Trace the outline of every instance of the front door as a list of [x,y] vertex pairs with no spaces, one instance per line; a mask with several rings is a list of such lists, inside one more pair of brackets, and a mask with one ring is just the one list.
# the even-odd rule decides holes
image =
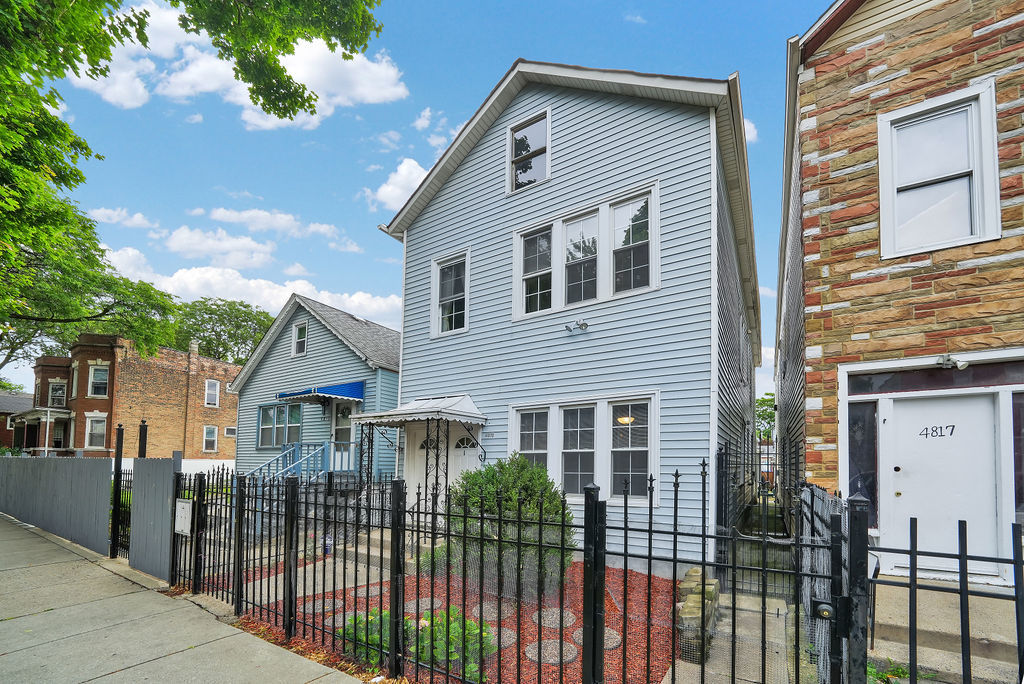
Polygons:
[[332,463],[334,470],[349,471],[354,471],[357,466],[355,455],[356,451],[352,442],[352,427],[351,418],[352,406],[350,402],[344,401],[334,401],[332,437],[334,457]]
[[[892,403],[892,413],[882,427],[882,448],[879,457],[879,506],[881,545],[909,549],[909,518],[918,518],[918,546],[920,550],[956,553],[958,540],[958,520],[966,520],[968,524],[968,554],[998,556],[999,498],[995,395],[963,395],[931,398],[895,399]],[[921,557],[918,566],[924,570],[956,570],[957,560]],[[992,564],[970,563],[971,573],[996,574],[999,570]],[[908,567],[907,556],[896,555],[891,560],[896,567]]]

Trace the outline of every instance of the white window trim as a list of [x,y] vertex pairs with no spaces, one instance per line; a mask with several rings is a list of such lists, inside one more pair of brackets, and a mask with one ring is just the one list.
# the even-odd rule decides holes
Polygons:
[[[204,385],[204,406],[206,407],[219,408],[220,392],[221,382],[214,379],[206,379]],[[216,399],[214,403],[209,403],[210,383],[216,383]]]
[[78,381],[79,362],[76,361],[71,364],[71,391],[70,398],[73,399],[77,397]]
[[[308,319],[296,322],[292,326],[290,353],[292,358],[299,357],[303,357],[307,355],[309,344],[309,322]],[[298,329],[304,326],[307,334],[304,339],[304,349],[300,354],[295,351],[297,341]]]
[[[527,190],[544,184],[551,180],[553,165],[551,129],[551,108],[547,107],[522,118],[506,127],[505,162],[506,197],[519,194]],[[547,126],[546,146],[547,166],[546,178],[518,189],[513,188],[512,154],[513,150],[513,129],[520,128],[544,116],[546,120]]]
[[7,430],[12,431],[15,429],[13,421],[13,413],[12,415],[8,415],[6,421]]
[[[217,453],[219,444],[218,443],[219,432],[216,425],[203,425],[203,453]],[[206,449],[207,431],[212,428],[212,430],[214,445],[213,449]]]
[[[553,218],[533,223],[513,233],[513,296],[512,321],[519,321],[572,310],[653,291],[660,289],[660,183],[653,179],[594,201],[560,212]],[[614,263],[612,207],[643,195],[649,194],[649,286],[614,293]],[[570,304],[565,304],[565,244],[564,223],[595,212],[598,212],[598,278],[596,298]],[[525,313],[523,273],[523,238],[549,225],[552,230],[552,308]]]
[[[65,379],[51,378],[48,383],[47,399],[46,404],[48,407],[61,408],[66,408],[69,397],[68,396],[68,391],[67,382]],[[56,406],[52,403],[53,399],[53,390],[55,386],[63,386],[64,390],[64,403],[60,406]]]
[[[83,446],[84,450],[89,451],[103,451],[107,450],[106,437],[108,430],[106,423],[108,414],[105,412],[93,411],[84,413],[86,421]],[[91,425],[97,420],[104,420],[104,444],[101,446],[89,446],[89,437]]]
[[[995,84],[993,79],[987,79],[979,84],[896,110],[880,114],[877,121],[878,131],[880,222],[880,257],[886,259],[934,251],[950,247],[999,239],[1002,231],[999,201],[998,142],[996,126]],[[895,246],[896,214],[896,193],[894,159],[894,126],[963,104],[972,104],[975,138],[970,142],[974,157],[971,200],[972,208],[972,222],[977,234],[926,246],[897,250]]]
[[[430,296],[430,335],[432,339],[452,336],[466,333],[470,330],[471,290],[470,284],[471,278],[471,249],[467,247],[433,259],[431,263]],[[440,268],[462,260],[465,260],[464,297],[465,301],[464,324],[463,328],[441,332],[440,327],[439,282]]]
[[[562,429],[562,409],[587,406],[595,407],[595,482],[600,488],[600,498],[607,501],[610,506],[622,508],[623,496],[612,496],[611,429],[611,406],[631,402],[649,402],[648,470],[655,478],[654,507],[659,508],[662,483],[660,460],[660,390],[640,391],[560,398],[510,405],[508,414],[509,442],[513,451],[520,451],[518,412],[548,410],[548,448],[546,454],[549,476],[560,489],[562,485],[561,437]],[[648,507],[648,501],[646,496],[630,496],[630,509]],[[583,503],[584,496],[576,494],[566,494],[566,501],[577,506]]]
[[[237,426],[224,426],[224,438],[237,438]],[[229,430],[233,431],[229,434]]]
[[[86,390],[86,398],[109,398],[110,394],[110,386],[111,382],[110,371],[110,363],[103,361],[89,361],[89,367],[88,384]],[[96,368],[107,368],[107,390],[105,394],[99,395],[92,393],[94,373]]]

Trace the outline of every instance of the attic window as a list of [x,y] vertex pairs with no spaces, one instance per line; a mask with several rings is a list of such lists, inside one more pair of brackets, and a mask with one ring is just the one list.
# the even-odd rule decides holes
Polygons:
[[306,354],[308,326],[306,322],[298,323],[293,326],[293,335],[292,337],[293,345],[292,356],[302,356]]
[[510,178],[510,191],[513,192],[547,179],[549,175],[548,147],[550,132],[548,112],[544,112],[510,128],[509,142]]

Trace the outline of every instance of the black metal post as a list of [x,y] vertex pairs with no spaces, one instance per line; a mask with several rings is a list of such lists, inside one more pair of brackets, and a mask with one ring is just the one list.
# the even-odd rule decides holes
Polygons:
[[139,437],[138,458],[142,459],[146,458],[147,445],[148,439],[148,426],[145,419],[142,419],[139,428]]
[[171,525],[172,527],[170,561],[169,586],[173,587],[178,584],[179,540],[178,534],[173,531],[174,527],[174,518],[176,514],[176,501],[181,492],[182,472],[175,472],[173,475],[173,495],[171,503],[172,508],[171,513]]
[[918,520],[915,516],[909,519],[909,538],[910,544],[908,594],[908,627],[909,637],[908,641],[909,655],[910,684],[917,684],[918,679],[917,668],[917,603],[918,581]]
[[[967,548],[967,524],[966,520],[959,520],[958,525],[958,563],[959,585],[959,604],[961,635],[961,646],[962,678],[964,682],[972,682],[971,641],[969,606],[969,598]],[[1014,540],[1014,545],[1019,545],[1020,541]]]
[[850,600],[849,631],[847,648],[848,662],[848,674],[850,684],[865,684],[867,663],[867,633],[869,592],[868,569],[868,500],[859,493],[849,497],[849,574],[848,583]]
[[603,681],[604,632],[605,520],[605,507],[604,502],[599,501],[599,487],[593,483],[584,486],[584,559],[582,677],[584,684],[596,684]]
[[396,479],[391,482],[391,538],[390,561],[390,625],[388,663],[388,676],[395,679],[402,678],[404,670],[404,613],[405,593],[404,588],[405,562],[406,489],[404,480]]
[[296,623],[298,539],[298,477],[290,474],[285,480],[284,534],[285,538],[283,619],[286,638],[290,640],[295,636]]
[[[831,581],[831,597],[843,597],[843,547],[842,516],[834,513],[830,518],[830,559]],[[830,665],[830,682],[843,682],[842,635],[845,631],[845,613],[840,599],[835,607],[835,618],[831,621],[829,657]]]
[[122,462],[123,451],[124,431],[123,425],[118,424],[116,431],[116,436],[111,501],[109,557],[112,559],[117,557],[120,536],[121,484]]
[[203,554],[202,547],[206,524],[205,517],[206,481],[206,474],[200,473],[195,475],[195,490],[193,496],[192,546],[191,571],[191,591],[193,595],[199,593],[202,580],[203,566]]
[[1018,662],[1018,681],[1024,681],[1024,554],[1021,547],[1022,527],[1018,522],[1011,525],[1011,538],[1013,542],[1013,570]]
[[244,571],[243,552],[244,522],[246,503],[247,475],[237,475],[236,480],[235,513],[234,530],[233,593],[235,615],[241,615],[243,611],[243,592],[244,580],[243,575]]

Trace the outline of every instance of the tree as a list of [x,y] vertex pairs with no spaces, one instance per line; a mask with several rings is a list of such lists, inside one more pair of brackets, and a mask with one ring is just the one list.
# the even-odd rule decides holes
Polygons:
[[192,339],[199,341],[199,354],[241,365],[245,363],[259,342],[274,322],[274,317],[262,309],[242,301],[205,297],[197,300],[180,304],[177,319],[177,328],[172,346],[181,350],[187,350]]
[[[148,13],[142,9],[123,9],[123,0],[0,0],[0,285],[0,333],[0,370],[15,355],[35,345],[58,344],[79,325],[106,326],[139,342],[143,351],[168,332],[164,327],[168,296],[144,284],[133,284],[117,277],[103,259],[93,225],[64,194],[85,181],[79,162],[99,156],[57,114],[62,99],[52,84],[71,74],[94,78],[107,74],[113,48],[134,41],[146,46]],[[251,101],[273,115],[291,118],[301,112],[315,113],[317,96],[287,74],[279,59],[293,52],[297,42],[320,39],[347,59],[366,49],[369,39],[381,31],[371,12],[380,0],[265,0],[259,3],[170,0],[173,6],[184,10],[179,24],[190,33],[206,32],[220,57],[233,63],[235,76],[248,85]],[[85,278],[81,286],[71,276],[61,279],[68,288],[64,293],[38,284],[47,276],[66,272]],[[22,343],[34,324],[37,336],[29,346]],[[132,318],[154,313],[156,318]]]
[[775,397],[774,393],[765,393],[762,397],[758,398],[755,403],[755,428],[757,436],[760,440],[770,440],[773,436],[775,425]]

